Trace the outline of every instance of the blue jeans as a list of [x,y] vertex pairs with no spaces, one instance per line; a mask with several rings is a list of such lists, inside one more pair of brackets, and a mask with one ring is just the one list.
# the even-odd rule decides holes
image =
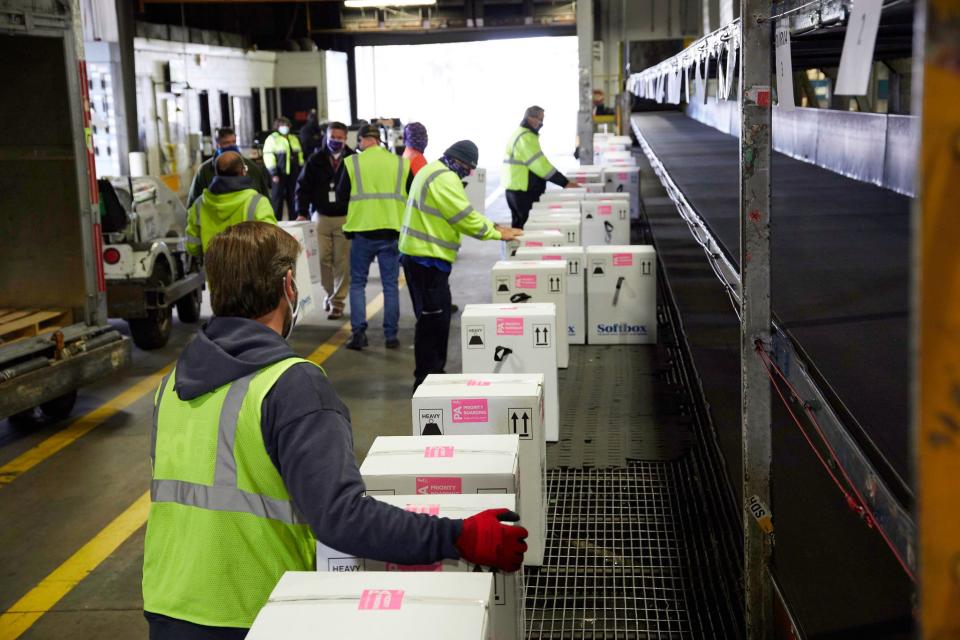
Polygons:
[[349,298],[351,311],[351,325],[353,332],[366,331],[368,325],[366,319],[366,299],[365,292],[370,266],[375,257],[378,262],[382,283],[384,299],[384,333],[386,339],[396,338],[398,333],[399,313],[399,294],[398,290],[399,262],[398,239],[371,239],[356,233],[352,239],[350,251],[350,261],[351,277]]

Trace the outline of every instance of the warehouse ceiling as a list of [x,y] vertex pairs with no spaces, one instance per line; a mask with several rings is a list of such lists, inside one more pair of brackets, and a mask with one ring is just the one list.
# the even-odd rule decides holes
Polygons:
[[339,0],[284,1],[277,0],[139,0],[137,22],[239,35],[245,45],[268,49],[301,49],[315,43],[325,49],[347,44],[362,45],[481,40],[490,38],[573,34],[575,30],[575,3],[570,0],[438,0],[434,6],[349,9]]

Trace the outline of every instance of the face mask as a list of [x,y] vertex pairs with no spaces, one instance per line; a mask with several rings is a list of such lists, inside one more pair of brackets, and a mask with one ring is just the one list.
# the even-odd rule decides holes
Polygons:
[[234,145],[223,146],[218,148],[215,155],[218,156],[226,152],[233,152],[240,153],[241,151],[238,145],[234,144]]
[[285,135],[289,134],[290,130],[290,127],[285,125],[283,126],[278,127],[278,131],[281,135]]
[[342,151],[344,146],[344,142],[339,140],[329,139],[327,142],[327,147],[332,153],[337,154]]
[[297,295],[295,301],[296,302],[291,301],[286,292],[286,281],[284,277],[283,284],[283,288],[284,296],[288,304],[288,309],[291,310],[290,314],[284,324],[283,339],[288,340],[297,322],[300,309],[299,298],[295,283],[292,283],[293,289]]
[[462,180],[471,174],[472,169],[458,162],[454,159],[447,156],[444,156],[441,161]]

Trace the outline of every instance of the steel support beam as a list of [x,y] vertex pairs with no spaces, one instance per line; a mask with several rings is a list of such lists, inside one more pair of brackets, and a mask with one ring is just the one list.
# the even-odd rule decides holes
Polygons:
[[579,59],[579,102],[578,121],[579,157],[580,163],[584,165],[593,165],[593,159],[592,80],[592,65],[594,30],[593,11],[593,0],[576,0],[576,13]]
[[914,340],[913,367],[915,386],[915,430],[920,566],[920,636],[925,640],[960,638],[960,610],[957,606],[957,595],[960,590],[960,522],[955,513],[960,500],[960,483],[956,480],[960,462],[960,345],[960,259],[955,246],[960,227],[956,204],[960,199],[960,113],[955,106],[960,97],[960,13],[955,2],[922,2],[917,3],[914,86],[923,88],[914,94],[915,113],[921,114],[920,168],[917,199],[914,205],[914,283],[918,292],[914,300],[914,327],[920,335]]
[[773,637],[773,593],[770,569],[773,541],[770,521],[772,505],[770,487],[772,456],[771,411],[771,388],[765,367],[757,352],[758,347],[769,351],[771,343],[770,272],[770,202],[771,116],[770,83],[772,66],[770,22],[757,19],[769,11],[770,3],[764,0],[740,0],[741,56],[740,84],[741,111],[740,168],[740,276],[742,285],[741,312],[741,400],[742,406],[744,571],[746,638],[750,640],[766,640]]

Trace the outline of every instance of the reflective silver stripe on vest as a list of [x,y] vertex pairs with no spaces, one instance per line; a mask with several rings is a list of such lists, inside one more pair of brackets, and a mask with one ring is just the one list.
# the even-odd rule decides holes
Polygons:
[[471,214],[474,210],[472,206],[468,206],[450,218],[448,221],[452,226],[462,220]]
[[485,223],[481,230],[475,234],[472,234],[472,237],[477,238],[475,239],[483,240],[485,236],[489,230],[489,226]]
[[512,145],[511,150],[507,158],[503,162],[507,164],[518,165],[524,165],[525,163],[518,161],[514,160],[516,153],[516,148],[521,138],[528,133],[532,133],[531,131],[524,129],[515,139]]
[[425,202],[429,189],[430,184],[437,178],[446,171],[450,170],[446,168],[439,168],[426,178],[420,190],[418,208],[423,211],[430,209],[429,213],[436,215],[441,213],[432,207],[428,207]]
[[398,198],[403,199],[402,195],[404,186],[403,182],[404,164],[402,157],[397,157],[398,163],[398,169],[395,192]]
[[245,513],[294,525],[306,523],[294,508],[292,502],[246,492],[235,487],[211,486],[176,480],[154,479],[151,484],[151,498],[153,502],[161,503],[168,502],[215,511]]
[[[363,195],[363,187],[359,161],[359,153],[358,153],[351,156],[351,160],[354,170],[354,176],[356,183],[356,189],[357,195]],[[355,196],[351,196],[352,199]]]
[[437,245],[441,247],[456,251],[460,248],[460,244],[453,243],[434,237],[430,235],[411,228],[407,226],[403,226],[401,232],[417,239]]
[[241,409],[251,381],[260,372],[258,371],[233,381],[228,389],[222,405],[219,417],[216,462],[214,480],[214,485],[222,487],[235,487],[237,483],[237,476],[236,461],[234,453],[234,445],[239,415]]
[[544,156],[543,152],[542,151],[535,154],[529,159],[526,162],[522,163],[528,166],[533,164],[539,158]]
[[256,218],[256,211],[259,203],[263,196],[259,193],[252,197],[248,205],[247,212],[247,221],[254,221]]
[[557,172],[558,171],[554,168],[549,171],[546,176],[543,177],[543,180],[550,180]]
[[156,397],[153,413],[153,426],[151,434],[150,458],[152,464],[156,458],[156,444],[158,429],[158,425],[159,409],[167,383],[173,372],[173,370],[161,379],[158,393]]
[[397,200],[403,203],[407,202],[401,193],[371,193],[369,194],[356,194],[350,197],[350,201],[352,202],[364,200]]

